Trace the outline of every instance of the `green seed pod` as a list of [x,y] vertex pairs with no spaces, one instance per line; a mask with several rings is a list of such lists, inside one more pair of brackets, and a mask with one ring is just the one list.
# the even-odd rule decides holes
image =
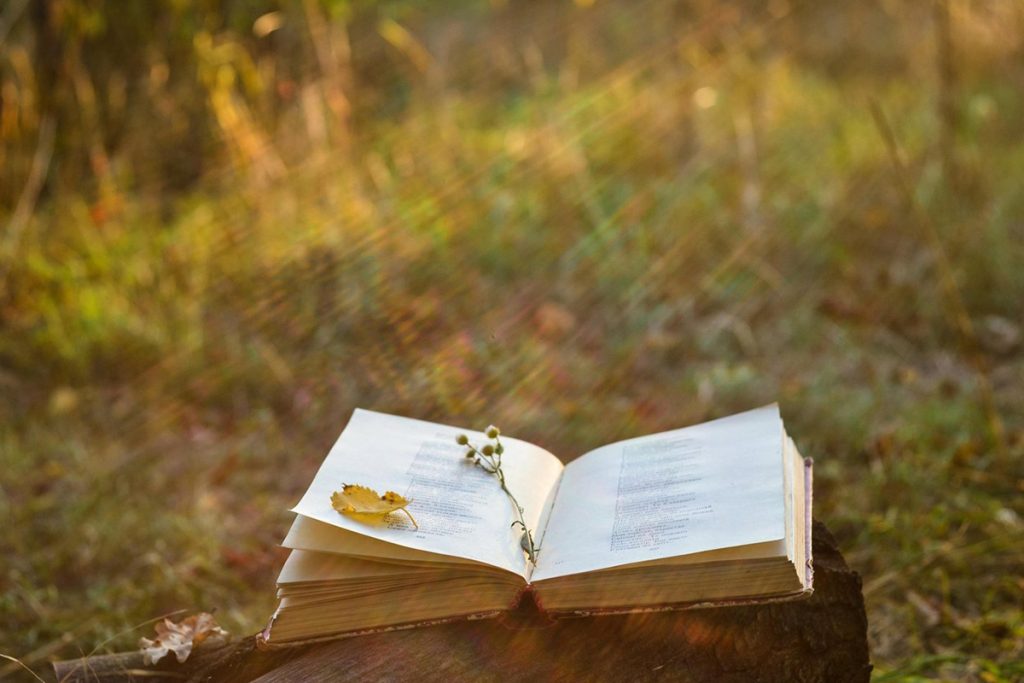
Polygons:
[[499,428],[493,425],[489,425],[485,431],[486,436],[491,439],[497,438],[500,434]]
[[467,435],[463,434],[459,434],[455,440],[458,445],[467,445],[469,441]]
[[494,454],[495,450],[493,446],[489,444],[482,446],[481,452],[485,455],[489,456]]
[[475,455],[474,451],[471,449],[465,453],[465,457],[468,458],[473,458]]

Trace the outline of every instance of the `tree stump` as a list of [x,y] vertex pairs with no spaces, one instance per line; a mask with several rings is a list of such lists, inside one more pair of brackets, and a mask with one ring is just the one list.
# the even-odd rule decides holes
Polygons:
[[568,619],[546,628],[512,628],[496,620],[467,622],[349,638],[320,644],[268,651],[256,650],[255,635],[222,647],[198,648],[185,664],[170,663],[172,655],[155,667],[144,667],[140,653],[106,655],[54,663],[58,680],[70,683],[89,681],[208,681],[277,683],[282,681],[377,680],[466,680],[521,681],[554,680],[793,681],[868,682],[871,669],[866,635],[867,623],[859,576],[848,568],[831,534],[820,522],[813,523],[814,593],[809,599],[792,602],[659,613]]

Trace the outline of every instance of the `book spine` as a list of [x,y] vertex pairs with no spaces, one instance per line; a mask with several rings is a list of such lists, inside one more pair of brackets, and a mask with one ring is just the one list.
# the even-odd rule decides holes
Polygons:
[[555,624],[555,620],[543,606],[534,587],[528,584],[517,592],[508,610],[502,613],[499,618],[499,623],[511,630],[521,630],[546,628]]

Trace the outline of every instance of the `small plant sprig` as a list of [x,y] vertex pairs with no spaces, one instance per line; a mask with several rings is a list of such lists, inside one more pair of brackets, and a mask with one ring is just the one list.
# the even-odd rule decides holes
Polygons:
[[512,527],[520,527],[523,531],[520,541],[520,545],[527,555],[531,563],[536,565],[539,548],[535,546],[532,533],[525,523],[524,513],[523,509],[507,485],[505,474],[502,469],[502,457],[505,449],[500,440],[500,429],[492,424],[483,432],[490,442],[483,445],[479,448],[470,442],[467,434],[459,434],[456,438],[456,443],[467,448],[465,455],[466,459],[472,459],[474,464],[490,474],[496,477],[501,487],[513,505],[517,519],[511,523]]

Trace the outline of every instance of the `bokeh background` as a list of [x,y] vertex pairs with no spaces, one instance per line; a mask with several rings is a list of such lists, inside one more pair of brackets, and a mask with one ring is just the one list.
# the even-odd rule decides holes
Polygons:
[[609,441],[693,423],[777,400],[802,452],[816,458],[816,514],[834,530],[850,563],[863,574],[878,681],[931,677],[1000,682],[1024,678],[1024,341],[1024,4],[1014,0],[450,0],[425,3],[399,0],[4,0],[0,13],[0,649],[43,673],[47,660],[136,647],[140,622],[177,609],[212,611],[236,635],[257,631],[271,611],[289,513],[355,406],[471,427],[495,423],[568,459]]

